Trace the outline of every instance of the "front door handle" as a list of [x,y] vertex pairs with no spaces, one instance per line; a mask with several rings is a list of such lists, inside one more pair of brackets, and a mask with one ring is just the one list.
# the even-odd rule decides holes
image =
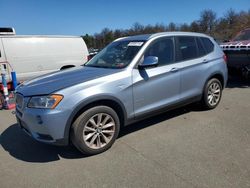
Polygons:
[[172,72],[176,72],[180,69],[177,68],[173,68],[169,71]]

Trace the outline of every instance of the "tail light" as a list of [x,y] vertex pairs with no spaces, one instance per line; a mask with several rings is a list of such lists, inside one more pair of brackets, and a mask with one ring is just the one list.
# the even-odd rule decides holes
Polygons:
[[226,55],[224,53],[223,58],[225,62],[226,64],[228,60]]

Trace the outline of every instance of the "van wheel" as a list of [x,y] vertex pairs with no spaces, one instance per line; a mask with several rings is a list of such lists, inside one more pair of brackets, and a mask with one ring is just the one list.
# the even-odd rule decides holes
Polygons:
[[214,78],[212,78],[207,82],[205,87],[204,90],[203,94],[202,103],[205,109],[214,109],[219,103],[221,99],[222,93],[222,87],[221,83],[218,79]]
[[115,111],[111,108],[106,106],[96,106],[85,111],[76,119],[72,125],[71,136],[72,143],[83,153],[89,155],[94,155],[105,151],[111,147],[118,135],[120,127],[120,123],[119,118]]

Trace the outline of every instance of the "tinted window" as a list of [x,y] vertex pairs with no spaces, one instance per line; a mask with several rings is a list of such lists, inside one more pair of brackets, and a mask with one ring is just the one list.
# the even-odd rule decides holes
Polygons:
[[171,63],[174,62],[174,42],[173,38],[163,38],[165,39],[161,39],[153,43],[146,51],[144,57],[150,56],[154,56],[158,57],[158,62],[160,66],[162,65],[166,65]]
[[0,28],[0,32],[11,33],[13,32],[13,28]]
[[210,39],[203,37],[200,38],[202,42],[204,47],[205,47],[207,54],[212,52],[214,49],[214,45],[210,40]]
[[202,43],[200,39],[200,38],[197,37],[196,39],[198,50],[198,54],[200,57],[206,55],[207,54],[205,49],[204,48]]
[[193,59],[199,56],[197,54],[196,42],[194,37],[183,36],[177,37],[179,46],[178,44],[178,46],[180,59],[181,60],[186,60]]

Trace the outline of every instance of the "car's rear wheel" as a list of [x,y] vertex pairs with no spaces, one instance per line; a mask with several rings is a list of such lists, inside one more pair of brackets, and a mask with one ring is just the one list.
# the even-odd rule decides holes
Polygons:
[[206,109],[212,109],[216,107],[219,103],[221,99],[222,93],[222,86],[220,81],[216,78],[211,78],[206,84],[206,85],[204,89],[202,101],[203,105]]
[[80,115],[74,122],[72,126],[71,134],[71,138],[72,142],[81,152],[86,154],[91,155],[97,154],[105,151],[111,147],[119,133],[120,125],[119,118],[115,111],[111,108],[107,106],[97,106],[87,110]]

